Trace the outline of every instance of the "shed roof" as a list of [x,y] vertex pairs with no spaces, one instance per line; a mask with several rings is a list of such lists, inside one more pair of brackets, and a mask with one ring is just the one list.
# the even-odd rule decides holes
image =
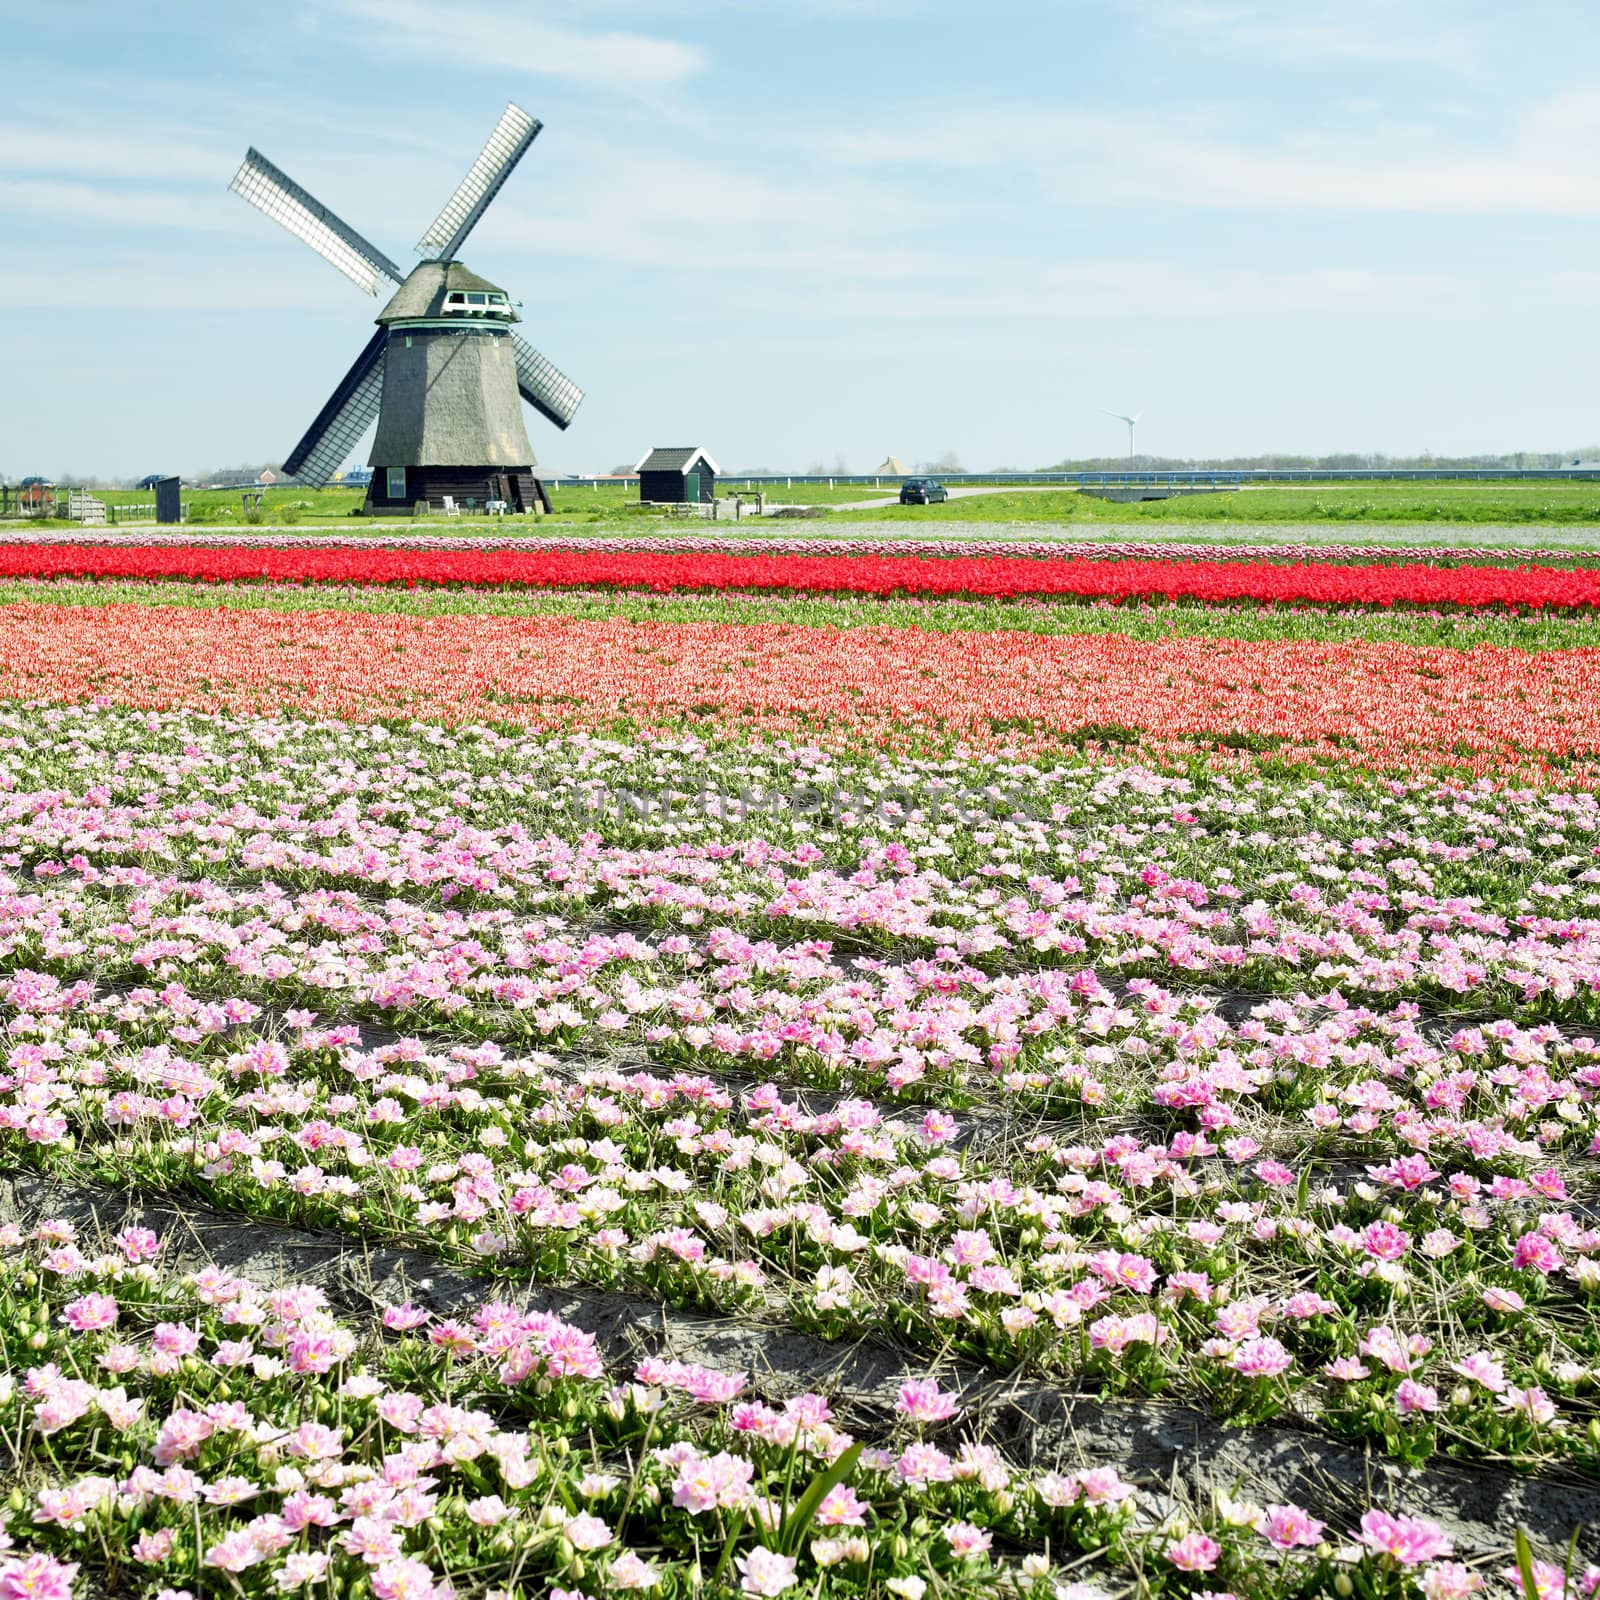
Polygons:
[[[413,270],[375,320],[379,325],[437,317],[442,314],[447,294],[453,291],[507,293],[503,289],[475,274],[458,261],[443,262],[424,261]],[[501,309],[513,321],[521,320],[510,306]]]
[[714,476],[720,475],[720,469],[703,447],[657,447],[648,452],[635,467],[634,472],[651,471],[674,471],[687,473],[695,469],[696,464],[702,461]]

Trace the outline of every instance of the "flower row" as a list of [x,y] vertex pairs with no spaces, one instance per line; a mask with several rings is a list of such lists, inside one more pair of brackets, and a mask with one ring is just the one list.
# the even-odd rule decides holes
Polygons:
[[[1101,1389],[1178,1390],[1236,1416],[1288,1410],[1408,1457],[1471,1446],[1528,1460],[1589,1454],[1598,1357],[1585,1306],[1598,1285],[1591,1205],[1600,1064],[1593,1042],[1483,1012],[1594,1011],[1594,795],[1392,783],[1354,786],[997,759],[846,764],[806,748],[637,745],[447,729],[295,725],[77,708],[0,716],[0,933],[8,966],[0,1120],[13,1155],[60,1171],[206,1190],[245,1211],[422,1239],[462,1257],[807,1323],[1050,1368]],[[698,831],[628,804],[562,817],[533,807],[570,783],[586,794],[672,792],[699,780],[722,790],[826,783],[853,791],[836,816],[705,806]],[[1240,1006],[1168,989],[1140,973],[1282,990]],[[1394,1005],[1396,992],[1477,1008],[1473,1024]],[[924,1112],[808,1094],[815,1085],[954,1108]],[[1059,1118],[1019,1144],[1006,1127],[1019,1104]]]
[[1196,599],[1209,603],[1256,602],[1329,605],[1576,608],[1600,603],[1600,568],[1441,566],[1417,562],[1353,564],[1161,557],[1026,558],[1010,555],[909,556],[770,553],[552,549],[278,546],[53,543],[0,545],[0,578],[166,578],[221,582],[513,585],[542,588],[606,586],[653,591],[746,589],[886,595],[1052,596],[1082,599]]
[[[1341,1188],[1229,1127],[1222,1100],[1189,1131],[1196,1090],[1240,1076],[1212,1068],[1152,1083],[1146,1111],[1168,1120],[1166,1138],[1035,1136],[1020,1150],[962,1141],[962,1124],[938,1110],[904,1122],[859,1099],[816,1113],[766,1083],[735,1097],[707,1076],[598,1069],[567,1079],[551,1055],[509,1056],[492,1044],[446,1049],[416,1038],[363,1050],[355,1028],[317,1029],[298,1016],[288,1040],[251,1035],[253,1005],[200,1002],[172,989],[104,1000],[25,977],[14,982],[0,1138],[13,1155],[67,1173],[180,1187],[192,1176],[241,1211],[423,1240],[460,1258],[780,1317],[834,1336],[875,1327],[904,1341],[1062,1371],[1106,1391],[1180,1389],[1245,1419],[1293,1409],[1413,1459],[1463,1439],[1533,1462],[1554,1452],[1589,1456],[1600,1351],[1580,1307],[1600,1289],[1600,1236],[1569,1206],[1569,1180],[1537,1142],[1482,1130],[1493,1164],[1435,1137],[1426,1156],[1402,1136],[1387,1159],[1359,1159],[1385,1146],[1379,1081],[1366,1078],[1321,1105],[1323,1137],[1353,1173]],[[1559,1103],[1589,1122],[1592,1090],[1574,1083]],[[1440,1125],[1395,1115],[1407,1135]],[[1459,1093],[1478,1072],[1462,1067],[1448,1078]],[[1577,1077],[1600,1080],[1591,1051]]]
[[11,603],[0,610],[9,647],[0,659],[0,696],[78,700],[99,694],[132,705],[361,718],[389,717],[550,727],[716,728],[900,749],[961,739],[983,748],[1060,749],[1065,742],[1144,745],[1157,750],[1268,749],[1280,759],[1357,761],[1370,767],[1548,774],[1553,761],[1587,773],[1600,746],[1600,651],[1576,649],[1537,653],[1489,646],[1461,650],[1351,641],[1323,646],[1292,640],[1131,639],[1117,635],[937,634],[914,628],[829,629],[776,623],[640,622],[537,616],[445,616]]
[[[275,952],[317,929],[317,976],[295,994],[383,1008],[424,998],[429,972],[483,1004],[524,1011],[576,959],[585,984],[572,1004],[610,1009],[628,973],[631,1016],[678,1025],[752,1018],[752,992],[781,990],[815,1011],[914,1008],[917,1021],[985,1046],[1003,1034],[1000,1004],[1024,1036],[1050,1043],[1049,1009],[1077,1024],[1070,973],[1090,963],[1110,978],[1197,976],[1234,987],[1294,991],[1309,981],[1386,1005],[1403,996],[1474,1009],[1593,1017],[1600,983],[1600,803],[1592,793],[1181,776],[1075,760],[1044,766],[997,758],[858,763],[779,743],[755,749],[503,735],[483,728],[396,734],[372,725],[297,726],[96,708],[1,717],[0,861],[29,889],[0,908],[13,965],[91,953],[102,974],[216,976],[285,984]],[[877,968],[868,955],[932,960],[929,969]],[[874,1031],[871,1021],[843,1020],[848,1038]],[[813,943],[819,935],[852,947],[843,957]]]
[[[1266,1596],[1346,1594],[1353,1581],[1395,1596],[1464,1597],[1484,1586],[1435,1522],[1369,1510],[1344,1540],[1301,1507],[1224,1500],[1198,1517],[1147,1511],[1112,1468],[1023,1474],[981,1443],[947,1448],[924,1433],[959,1416],[959,1402],[930,1379],[900,1389],[898,1435],[871,1445],[848,1435],[821,1393],[766,1404],[743,1375],[653,1357],[609,1373],[591,1337],[556,1317],[493,1299],[446,1321],[406,1303],[384,1308],[380,1328],[351,1327],[308,1285],[268,1289],[215,1266],[184,1277],[163,1268],[164,1242],[147,1228],[125,1227],[99,1255],[83,1254],[66,1222],[0,1228],[0,1335],[11,1369],[0,1383],[0,1416],[20,1455],[24,1486],[13,1493],[0,1561],[0,1595],[67,1600],[78,1578],[117,1579],[143,1595],[340,1593],[386,1600],[448,1600],[469,1595],[706,1594],[849,1596],[877,1593],[912,1600],[940,1591],[1047,1597],[1056,1559],[1081,1552],[1105,1565],[1137,1563],[1144,1586],[1181,1595],[1200,1582]],[[1054,1593],[1101,1594],[1084,1583]]]

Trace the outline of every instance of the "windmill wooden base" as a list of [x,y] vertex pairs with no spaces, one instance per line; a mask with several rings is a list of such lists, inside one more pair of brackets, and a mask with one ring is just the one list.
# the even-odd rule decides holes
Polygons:
[[519,514],[538,509],[548,513],[552,506],[543,484],[531,468],[409,466],[401,469],[405,474],[404,494],[391,498],[388,470],[377,466],[363,506],[368,514],[409,514],[423,510],[444,511],[447,496],[456,507],[470,512],[497,501],[504,504],[508,513]]

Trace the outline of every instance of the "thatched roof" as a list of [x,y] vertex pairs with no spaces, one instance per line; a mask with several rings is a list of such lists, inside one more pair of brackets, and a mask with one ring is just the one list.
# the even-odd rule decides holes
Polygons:
[[[414,269],[376,319],[380,326],[396,322],[436,318],[444,315],[446,296],[454,291],[505,294],[504,290],[472,272],[458,261],[442,262],[425,261]],[[498,320],[521,321],[507,298],[506,306],[496,308]]]

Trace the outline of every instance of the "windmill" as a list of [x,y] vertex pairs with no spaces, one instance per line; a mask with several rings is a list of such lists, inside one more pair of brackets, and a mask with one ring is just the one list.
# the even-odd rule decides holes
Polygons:
[[1135,425],[1142,417],[1143,413],[1142,409],[1130,416],[1101,408],[1103,412],[1125,422],[1128,428],[1129,442],[1129,465],[1130,471],[1134,470],[1135,460]]
[[518,511],[548,501],[538,480],[518,394],[560,429],[570,425],[583,392],[511,329],[520,319],[505,291],[472,273],[455,257],[540,130],[542,124],[511,103],[448,203],[415,246],[423,261],[408,274],[252,147],[229,187],[323,256],[369,295],[388,294],[375,332],[284,463],[285,470],[308,484],[327,483],[376,416],[367,507],[389,511],[443,505],[444,498],[501,502]]

